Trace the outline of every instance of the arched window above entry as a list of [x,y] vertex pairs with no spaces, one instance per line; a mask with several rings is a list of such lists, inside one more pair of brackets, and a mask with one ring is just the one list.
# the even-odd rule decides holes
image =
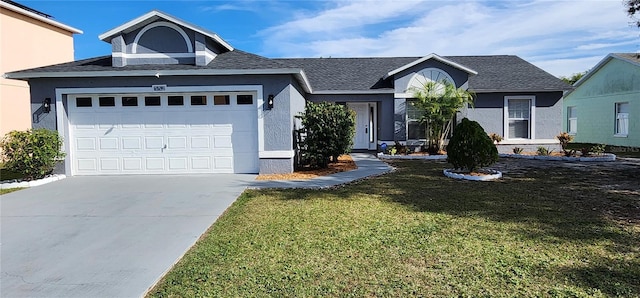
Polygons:
[[134,40],[132,47],[132,54],[143,53],[193,53],[193,47],[190,39],[183,29],[173,23],[165,22],[156,22],[146,26],[141,30],[139,31]]
[[[420,89],[424,87],[428,82],[434,82],[440,84],[446,81],[452,84],[455,84],[455,82],[451,76],[446,72],[440,69],[436,68],[425,68],[415,73],[410,80],[407,86],[407,92],[411,94],[411,90],[416,88]],[[442,86],[437,88],[443,88]]]

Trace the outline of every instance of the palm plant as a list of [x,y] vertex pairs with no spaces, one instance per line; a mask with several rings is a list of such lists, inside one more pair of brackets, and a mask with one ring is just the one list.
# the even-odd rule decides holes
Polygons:
[[444,139],[448,134],[452,127],[453,120],[456,113],[466,105],[473,103],[474,95],[472,92],[461,88],[457,88],[454,84],[446,80],[437,82],[433,81],[428,81],[421,83],[419,87],[413,87],[409,88],[416,100],[411,103],[415,107],[423,113],[419,120],[422,125],[425,125],[426,138],[428,141],[428,150],[431,152],[438,152],[444,148]]

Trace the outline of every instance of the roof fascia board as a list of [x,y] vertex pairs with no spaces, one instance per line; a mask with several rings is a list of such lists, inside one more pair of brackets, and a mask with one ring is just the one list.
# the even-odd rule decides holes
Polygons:
[[111,71],[86,71],[64,72],[21,72],[5,73],[4,77],[8,79],[20,79],[24,80],[32,78],[59,78],[82,77],[136,77],[153,76],[157,77],[166,76],[187,76],[191,75],[195,76],[210,75],[269,75],[288,74],[296,76],[300,81],[304,90],[309,93],[313,91],[306,75],[302,69],[288,68],[280,69],[252,69],[248,70],[242,69],[202,69],[180,70],[133,70]]
[[[632,64],[636,66],[640,66],[640,61],[630,60],[626,57],[618,55],[620,54],[613,53],[612,55],[616,58],[621,60]],[[638,55],[640,55],[639,53]]]
[[566,90],[562,89],[524,89],[519,90],[515,89],[485,89],[475,90],[469,87],[469,91],[476,93],[526,93],[547,92],[563,92]]
[[145,14],[126,23],[108,31],[98,36],[101,41],[110,42],[110,38],[125,30],[142,22],[156,16],[172,22],[195,31],[207,36],[211,38],[220,44],[228,50],[233,52],[234,48],[230,44],[225,41],[215,33],[200,27],[194,25],[169,15],[157,10],[154,10]]
[[477,75],[477,71],[474,70],[452,61],[441,57],[433,53],[430,54],[398,68],[387,73],[383,78],[384,79],[392,76],[402,71],[419,64],[426,61],[430,59],[434,59],[442,63],[446,64],[464,71],[473,75]]
[[48,24],[70,32],[76,34],[82,34],[83,32],[82,30],[57,22],[34,13],[23,9],[2,1],[0,1],[0,7],[4,8],[29,17]]
[[394,90],[392,89],[383,89],[379,90],[319,90],[312,93],[312,94],[317,95],[333,95],[348,94],[352,95],[361,94],[394,94]]

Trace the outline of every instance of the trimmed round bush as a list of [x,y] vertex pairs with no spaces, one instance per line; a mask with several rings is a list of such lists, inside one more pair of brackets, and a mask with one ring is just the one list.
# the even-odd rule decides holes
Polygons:
[[496,147],[491,139],[478,122],[469,120],[464,117],[461,122],[455,127],[452,138],[451,138],[447,147],[447,161],[453,165],[455,169],[460,169],[472,172],[482,167],[488,166],[494,163],[498,160],[498,152]]

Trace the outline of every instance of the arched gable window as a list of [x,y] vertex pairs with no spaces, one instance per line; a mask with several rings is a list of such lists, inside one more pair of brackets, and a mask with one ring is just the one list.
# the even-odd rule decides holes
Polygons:
[[169,54],[176,53],[193,53],[193,47],[190,39],[184,30],[175,24],[167,22],[156,22],[146,26],[141,30],[139,31],[134,40],[132,47],[132,54],[159,53],[165,53]]

